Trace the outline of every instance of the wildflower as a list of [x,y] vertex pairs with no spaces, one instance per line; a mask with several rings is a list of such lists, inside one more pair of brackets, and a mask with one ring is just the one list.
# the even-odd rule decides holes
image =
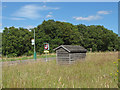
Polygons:
[[117,76],[116,72],[115,75],[116,76]]
[[112,73],[109,74],[112,75]]
[[116,71],[119,72],[119,70]]
[[115,64],[116,64],[116,62],[112,62]]

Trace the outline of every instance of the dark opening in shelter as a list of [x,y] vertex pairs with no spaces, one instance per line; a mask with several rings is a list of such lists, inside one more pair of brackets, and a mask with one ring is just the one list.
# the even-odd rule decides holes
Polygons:
[[58,64],[70,64],[76,61],[76,60],[80,60],[85,58],[87,50],[81,46],[77,45],[62,45],[54,49],[56,52],[56,59]]

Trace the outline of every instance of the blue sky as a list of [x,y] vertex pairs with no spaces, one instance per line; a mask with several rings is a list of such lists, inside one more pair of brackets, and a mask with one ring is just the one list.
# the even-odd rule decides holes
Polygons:
[[40,24],[45,20],[53,19],[56,21],[68,22],[73,24],[75,25],[79,24],[92,25],[102,25],[106,28],[118,34],[118,3],[116,2],[30,2],[2,2],[2,28],[11,26],[20,27],[31,28]]

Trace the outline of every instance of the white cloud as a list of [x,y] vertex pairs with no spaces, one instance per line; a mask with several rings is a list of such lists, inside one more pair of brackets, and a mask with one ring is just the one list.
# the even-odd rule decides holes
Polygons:
[[94,16],[82,17],[72,17],[76,20],[84,20],[88,21],[101,19],[102,17],[98,15],[96,15]]
[[25,26],[25,28],[30,29],[36,27],[32,25],[27,25],[29,26]]
[[0,32],[3,32],[4,28],[0,28]]
[[100,14],[104,14],[102,15],[109,14],[113,11],[99,11],[96,13]]
[[0,28],[2,25],[2,23],[0,23]]
[[52,12],[49,12],[49,14],[52,14]]
[[49,12],[47,16],[46,14],[46,18],[48,18],[53,17],[52,12]]
[[44,9],[46,6],[47,5],[43,5]]
[[70,21],[63,20],[59,20],[62,22],[68,22]]
[[31,33],[31,29],[37,26],[29,25],[24,27],[29,30]]
[[2,19],[6,19],[13,20],[27,20],[25,18],[13,17],[8,17],[2,16]]
[[44,6],[30,5],[26,5],[22,7],[21,7],[18,11],[13,14],[13,16],[21,17],[25,18],[34,19],[40,18],[41,16],[39,13],[39,11],[50,10],[56,10],[60,8],[54,7],[49,7],[44,5]]
[[10,18],[8,19],[15,20],[25,20],[25,18],[18,18],[12,17],[14,18]]
[[98,20],[104,18],[100,15],[104,14],[102,15],[109,14],[113,11],[98,11],[96,15],[92,15],[87,17],[72,17],[76,20],[84,20],[89,21],[94,20]]
[[19,10],[13,14],[13,16],[22,17],[31,19],[35,19],[40,17],[40,15],[39,15],[37,7],[34,5],[27,5],[25,6],[24,6]]
[[41,6],[36,7],[39,9],[37,10],[56,10],[60,8],[56,7],[49,7],[45,5]]
[[46,18],[54,17],[52,15],[47,15]]

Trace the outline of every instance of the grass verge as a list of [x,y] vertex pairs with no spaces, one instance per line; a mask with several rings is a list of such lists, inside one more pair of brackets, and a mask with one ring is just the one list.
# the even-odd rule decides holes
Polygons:
[[[19,57],[9,58],[5,58],[5,57],[1,60],[0,61],[4,62],[7,61],[11,61],[24,60],[33,59],[33,56],[21,56],[23,57]],[[44,58],[46,58],[46,55],[44,54],[40,55],[37,55],[37,59]],[[47,57],[56,57],[56,55],[54,54],[48,54]]]
[[47,62],[43,62],[37,61],[34,63],[23,64],[8,66],[9,65],[5,65],[4,64],[2,73],[3,77],[3,88],[117,88],[117,81],[114,81],[112,77],[111,78],[110,73],[116,71],[117,69],[117,67],[112,63],[118,61],[118,53],[116,52],[109,52],[105,53],[87,53],[87,56],[84,62],[82,61],[80,61],[74,64],[70,65],[57,65],[55,60],[54,60]]

